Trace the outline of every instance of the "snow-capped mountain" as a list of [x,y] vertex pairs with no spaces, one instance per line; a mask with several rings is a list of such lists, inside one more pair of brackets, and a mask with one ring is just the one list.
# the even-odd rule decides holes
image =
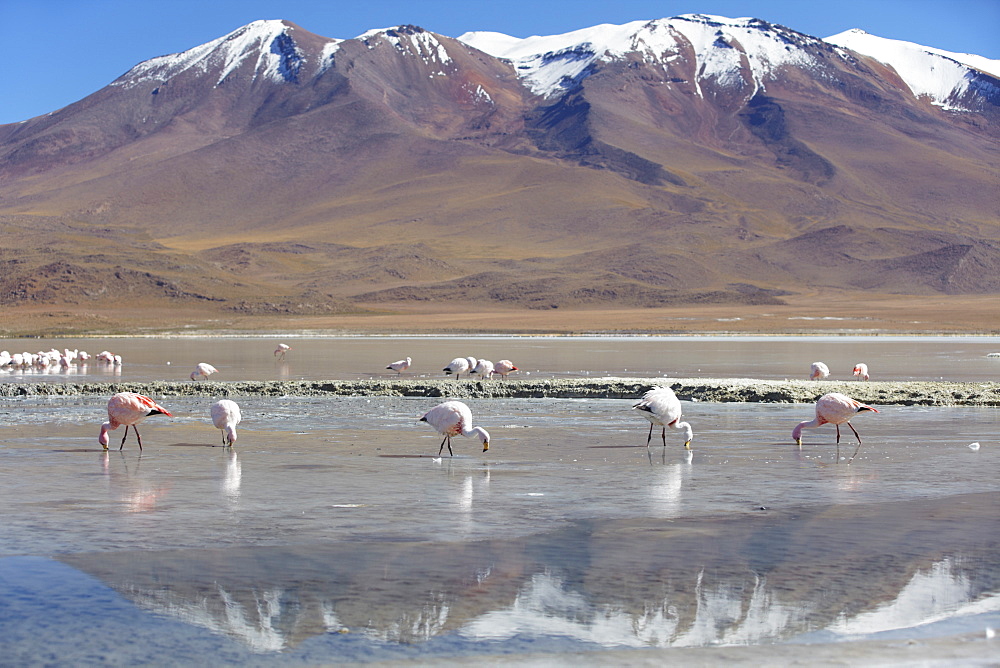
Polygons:
[[[22,242],[40,249],[32,262],[20,257],[0,279],[0,304],[70,293],[110,295],[103,268],[129,257],[130,292],[259,312],[325,304],[483,300],[534,308],[611,303],[632,306],[717,302],[776,304],[782,294],[814,289],[919,293],[1000,292],[1000,238],[995,191],[1000,177],[1000,88],[994,63],[849,32],[824,40],[758,19],[687,15],[522,39],[483,31],[452,38],[411,25],[372,30],[352,39],[323,38],[287,21],[257,21],[191,50],[142,62],[106,87],[61,110],[0,129],[0,226],[29,226]],[[63,248],[67,225],[75,242],[52,263],[53,248]]]
[[844,51],[824,49],[824,41],[873,58],[894,68],[916,96],[927,95],[936,105],[961,110],[960,99],[980,72],[995,78],[1000,77],[1000,62],[969,54],[957,54],[911,43],[877,37],[856,29],[821,40],[756,18],[729,18],[692,13],[667,19],[633,22],[622,25],[601,25],[558,35],[517,38],[493,32],[472,32],[461,35],[458,39],[496,57],[510,61],[534,93],[551,98],[572,89],[599,62],[623,61],[638,55],[647,63],[665,66],[686,58],[693,59],[696,92],[700,93],[699,82],[710,80],[722,85],[749,85],[748,96],[766,90],[767,82],[780,76],[783,67],[794,66],[820,72],[827,68],[826,60],[834,56],[848,61],[854,56]]
[[624,61],[636,55],[647,63],[667,68],[675,61],[690,59],[695,73],[695,90],[700,94],[699,82],[713,80],[720,85],[749,85],[749,96],[766,89],[766,82],[778,74],[784,65],[807,67],[815,64],[815,58],[805,47],[820,47],[820,40],[756,19],[749,18],[733,19],[703,15],[685,15],[668,19],[634,22],[623,25],[603,25],[560,35],[519,39],[496,33],[474,32],[464,34],[458,39],[495,56],[511,61],[519,74],[536,94],[551,98],[571,88],[598,62]]
[[[111,85],[129,88],[148,82],[166,82],[188,71],[202,73],[213,72],[217,74],[215,86],[223,85],[227,77],[244,64],[250,65],[253,79],[259,76],[274,82],[297,82],[307,62],[303,48],[295,41],[296,25],[283,21],[267,20],[253,22],[225,36],[184,52],[155,58],[139,64]],[[314,73],[320,73],[341,40],[332,39],[325,43],[312,64]]]
[[991,86],[996,90],[1000,89],[1000,60],[992,60],[976,55],[955,53],[898,40],[887,39],[873,35],[859,29],[853,29],[825,38],[827,42],[870,57],[892,67],[904,81],[915,96],[926,96],[935,104],[948,109],[958,110],[969,109],[968,91],[975,86]]

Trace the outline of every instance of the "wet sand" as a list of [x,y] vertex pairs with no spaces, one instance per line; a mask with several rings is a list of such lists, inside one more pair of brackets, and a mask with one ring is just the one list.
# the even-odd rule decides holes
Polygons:
[[860,382],[741,379],[608,378],[582,379],[502,380],[370,380],[192,382],[0,383],[0,397],[63,396],[108,396],[121,391],[137,392],[153,397],[178,397],[383,396],[497,399],[552,398],[637,398],[653,386],[670,386],[684,400],[712,402],[811,403],[827,392],[840,392],[872,405],[1000,406],[1000,382]]

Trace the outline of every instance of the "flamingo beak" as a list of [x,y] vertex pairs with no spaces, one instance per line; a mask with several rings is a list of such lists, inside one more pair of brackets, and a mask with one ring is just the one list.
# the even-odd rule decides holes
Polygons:
[[485,442],[484,443],[483,452],[485,452],[489,450],[489,442],[487,441]]
[[795,438],[796,445],[800,446],[800,448],[802,444],[802,440],[801,438],[797,438],[796,440]]
[[689,440],[684,443],[684,448],[687,450],[691,450],[691,441]]

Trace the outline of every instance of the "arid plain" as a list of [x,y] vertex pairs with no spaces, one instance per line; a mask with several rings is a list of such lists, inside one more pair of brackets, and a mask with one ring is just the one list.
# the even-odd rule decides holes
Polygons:
[[1000,306],[995,296],[911,296],[838,294],[786,298],[787,304],[779,306],[717,305],[635,309],[612,308],[532,310],[481,308],[474,303],[381,305],[383,311],[329,315],[243,315],[186,307],[147,308],[140,304],[103,309],[51,306],[4,308],[0,328],[0,337],[38,336],[143,335],[304,332],[318,334],[466,334],[471,333],[571,335],[589,333],[646,334],[877,334],[997,334],[1000,330]]

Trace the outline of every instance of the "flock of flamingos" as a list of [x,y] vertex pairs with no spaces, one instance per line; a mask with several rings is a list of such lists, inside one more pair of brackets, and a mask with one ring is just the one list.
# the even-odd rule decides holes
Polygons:
[[[151,415],[172,415],[168,410],[147,396],[131,392],[120,392],[111,397],[107,405],[108,421],[102,425],[98,442],[107,450],[109,445],[109,431],[126,426],[119,450],[123,448],[130,426],[134,432],[141,451],[143,445],[136,425]],[[670,387],[654,387],[645,393],[639,402],[632,407],[651,423],[645,447],[649,448],[655,426],[660,426],[662,444],[666,447],[666,428],[684,431],[684,448],[690,451],[693,434],[691,424],[681,421],[682,409],[680,401]],[[849,421],[858,413],[880,411],[843,394],[834,392],[825,394],[816,401],[814,420],[800,422],[791,433],[797,445],[802,446],[801,431],[829,424],[835,425],[839,459],[840,425],[845,424],[854,432],[858,445],[848,464],[854,459],[862,443],[860,435]],[[438,457],[446,446],[452,456],[451,438],[459,435],[478,438],[486,452],[489,448],[490,435],[484,428],[472,425],[473,419],[470,408],[462,402],[451,400],[437,405],[420,418],[444,437],[439,448]],[[0,351],[0,367],[18,367],[59,365],[66,368],[78,361],[86,362],[92,357],[84,351],[51,351],[34,354]],[[491,361],[470,357],[453,359],[443,370],[446,375],[479,375],[485,380],[499,374],[502,380],[518,369],[510,360]],[[237,439],[237,425],[243,420],[239,404],[224,398],[211,406],[210,413],[214,426],[222,432],[223,447],[232,447]],[[190,375],[191,380],[205,379],[218,371],[212,364],[198,363]],[[824,380],[831,374],[828,366],[821,361],[811,364],[810,380]],[[120,366],[123,358],[103,350],[95,358],[98,363]],[[400,375],[411,366],[412,359],[408,357],[389,364],[386,369],[395,371]],[[869,380],[867,364],[857,363],[852,374],[860,380]],[[290,347],[281,342],[273,355],[283,360]]]

